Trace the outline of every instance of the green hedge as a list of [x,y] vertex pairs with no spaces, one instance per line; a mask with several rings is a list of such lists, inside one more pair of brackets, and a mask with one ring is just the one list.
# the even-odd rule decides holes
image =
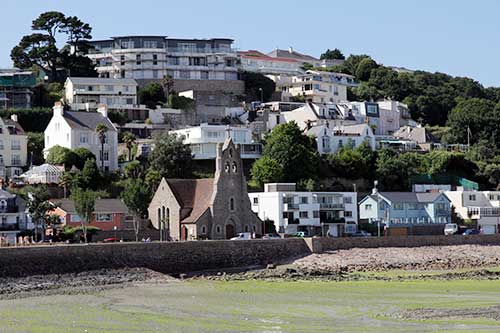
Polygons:
[[0,117],[5,118],[9,118],[13,114],[17,114],[19,123],[25,132],[43,132],[46,128],[52,117],[53,113],[52,109],[48,108],[36,108],[34,109],[14,109],[0,110]]

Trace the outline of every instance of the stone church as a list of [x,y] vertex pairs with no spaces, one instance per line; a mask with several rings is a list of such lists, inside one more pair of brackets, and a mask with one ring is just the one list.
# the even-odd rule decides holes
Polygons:
[[162,229],[168,239],[177,240],[212,239],[228,239],[241,232],[251,232],[257,235],[262,235],[262,222],[251,209],[240,153],[240,147],[234,144],[229,137],[223,144],[219,144],[217,150],[215,178],[206,179],[167,179],[163,178],[148,208],[150,220],[155,228]]

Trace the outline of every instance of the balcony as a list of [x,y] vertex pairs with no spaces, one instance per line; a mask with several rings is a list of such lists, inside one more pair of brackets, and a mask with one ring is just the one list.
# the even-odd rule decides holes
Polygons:
[[0,223],[0,231],[14,231],[19,230],[19,223]]
[[284,206],[284,211],[298,210],[299,208],[299,204],[293,203],[285,203]]
[[343,210],[345,209],[345,205],[342,203],[320,203],[320,209],[323,210]]
[[192,54],[211,54],[224,53],[228,53],[232,54],[236,53],[236,49],[232,48],[183,48],[167,47],[165,52],[171,53]]

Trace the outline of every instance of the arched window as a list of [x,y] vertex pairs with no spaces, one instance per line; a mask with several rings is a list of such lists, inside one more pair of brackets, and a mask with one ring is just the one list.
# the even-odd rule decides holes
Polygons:
[[229,155],[232,159],[233,155],[233,152],[231,148],[229,151]]
[[234,198],[230,198],[230,210],[233,211],[234,211]]
[[165,220],[166,215],[166,211],[165,206],[162,206],[162,220]]
[[168,225],[170,218],[170,212],[169,208],[166,208],[166,213],[165,220],[167,224]]
[[228,162],[226,162],[225,166],[225,170],[228,174],[230,171],[230,166]]
[[244,230],[245,232],[249,232],[249,228],[248,225],[245,225]]
[[253,225],[253,232],[256,232],[256,227],[257,226]]
[[202,234],[206,234],[206,227],[204,224],[201,228],[201,232]]
[[161,208],[158,208],[158,222],[160,226],[161,220]]
[[216,227],[216,233],[220,234],[221,232],[221,228],[218,224]]
[[233,162],[232,167],[233,174],[234,173],[238,172],[237,171],[237,167],[236,162]]

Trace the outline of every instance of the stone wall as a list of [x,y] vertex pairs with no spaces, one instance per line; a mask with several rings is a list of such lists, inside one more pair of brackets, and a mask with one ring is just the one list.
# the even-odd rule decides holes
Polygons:
[[500,244],[500,234],[494,235],[476,235],[466,236],[460,235],[446,236],[442,235],[438,236],[426,236],[388,237],[348,238],[312,238],[312,252],[319,253],[327,251],[342,249],[359,248],[392,247],[408,247],[431,246],[460,245],[467,244],[496,245]]
[[261,265],[289,258],[304,256],[311,253],[306,241],[302,239],[283,239],[279,240],[231,241],[203,241],[158,243],[123,243],[76,245],[61,245],[8,248],[0,248],[0,277],[15,277],[42,274],[60,274],[102,269],[112,269],[128,267],[144,267],[165,273],[176,273],[212,269]]

